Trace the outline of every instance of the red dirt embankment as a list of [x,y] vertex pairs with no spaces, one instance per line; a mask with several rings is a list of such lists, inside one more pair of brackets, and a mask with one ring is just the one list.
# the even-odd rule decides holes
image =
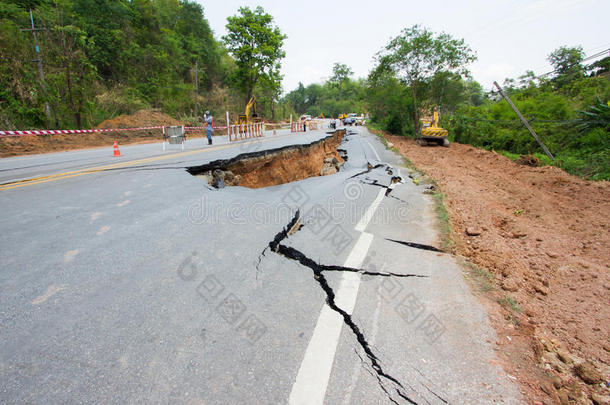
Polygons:
[[[518,164],[499,154],[456,143],[447,148],[418,146],[412,139],[387,135],[387,139],[420,169],[436,181],[445,195],[452,227],[455,253],[466,257],[478,266],[488,269],[495,279],[496,288],[486,295],[492,318],[498,332],[498,351],[509,373],[516,376],[530,399],[541,399],[546,403],[610,403],[608,386],[610,354],[610,183],[587,181],[570,175],[555,167],[532,167]],[[496,299],[504,303],[503,309],[495,304]]]
[[[0,157],[16,156],[21,155],[44,153],[104,146],[111,148],[115,140],[121,145],[149,141],[160,141],[162,137],[160,128],[150,130],[71,134],[43,135],[8,137],[0,137]],[[130,115],[123,115],[104,121],[95,128],[100,129],[127,128],[140,127],[180,125],[181,123],[170,116],[157,111],[142,110]]]
[[332,137],[310,146],[300,147],[269,156],[265,156],[236,163],[228,168],[234,173],[241,176],[242,180],[238,185],[251,188],[259,188],[301,180],[309,177],[321,175],[326,162],[334,158],[341,164],[343,160],[337,151],[344,132],[336,132]]

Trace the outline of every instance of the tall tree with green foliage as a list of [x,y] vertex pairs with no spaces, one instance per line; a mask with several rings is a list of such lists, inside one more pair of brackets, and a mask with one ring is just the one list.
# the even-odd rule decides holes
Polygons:
[[440,72],[466,73],[465,65],[477,59],[474,53],[463,39],[455,39],[445,33],[436,34],[421,26],[416,25],[405,29],[397,37],[393,38],[379,55],[379,63],[387,66],[397,73],[402,80],[410,87],[413,105],[413,123],[416,135],[419,133],[419,103],[417,90],[425,80],[429,80]]
[[402,135],[407,132],[411,131],[411,121],[409,118],[412,114],[412,103],[410,90],[403,81],[399,80],[391,69],[387,65],[378,64],[369,74],[367,81],[366,92],[366,100],[370,113],[370,118],[375,122],[381,125],[382,129],[386,130],[394,134]]
[[559,89],[572,82],[577,79],[582,78],[585,74],[585,68],[582,63],[584,56],[584,52],[582,46],[572,47],[563,46],[553,51],[548,57],[548,60],[555,69],[555,76],[553,80],[557,88]]
[[335,63],[333,66],[331,79],[327,80],[331,83],[339,84],[349,79],[353,73],[351,68],[345,64]]
[[273,24],[273,17],[265,11],[262,7],[258,6],[253,10],[248,7],[239,7],[239,14],[227,18],[228,22],[226,26],[228,33],[223,39],[229,52],[233,55],[236,61],[237,68],[234,74],[235,82],[246,98],[246,102],[251,98],[257,85],[262,77],[267,84],[282,81],[279,72],[281,66],[280,61],[286,56],[282,48],[286,36],[282,34],[279,28]]
[[[90,44],[84,31],[73,25],[57,26],[53,33],[60,46],[57,50],[56,60],[60,62],[65,87],[55,86],[62,98],[68,102],[63,104],[66,109],[66,115],[73,114],[75,127],[79,129],[83,128],[83,116],[93,95],[96,72],[94,65],[90,62],[86,55],[87,48]],[[52,77],[58,75],[49,75]]]

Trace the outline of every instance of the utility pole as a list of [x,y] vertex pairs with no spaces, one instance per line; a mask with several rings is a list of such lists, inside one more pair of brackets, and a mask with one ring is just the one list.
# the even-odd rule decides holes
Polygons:
[[36,31],[41,31],[46,29],[37,29],[34,24],[32,11],[30,8],[29,12],[31,25],[31,29],[22,29],[22,31],[32,31],[37,59],[31,62],[37,62],[40,80],[40,84],[46,99],[45,102],[45,113],[49,122],[51,119],[51,112],[50,107],[48,101],[48,95],[46,87],[44,74],[42,66],[42,59],[39,46],[38,44]]
[[492,84],[494,84],[498,90],[500,94],[508,103],[524,125],[535,139],[549,158],[552,160],[555,159],[551,153],[545,145],[539,138],[536,133],[525,118],[520,112],[507,95],[505,95],[503,91],[496,81]]

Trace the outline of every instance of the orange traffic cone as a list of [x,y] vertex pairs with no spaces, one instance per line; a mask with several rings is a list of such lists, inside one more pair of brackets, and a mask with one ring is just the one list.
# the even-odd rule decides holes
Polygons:
[[118,145],[117,141],[114,141],[114,146],[113,144],[114,150],[114,155],[112,155],[116,157],[121,156],[121,154]]

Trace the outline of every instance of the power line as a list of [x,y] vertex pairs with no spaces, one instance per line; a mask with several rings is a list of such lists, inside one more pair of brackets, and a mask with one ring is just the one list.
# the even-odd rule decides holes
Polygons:
[[[574,63],[566,67],[567,68],[574,66],[592,59],[597,58],[607,53],[610,55],[610,48],[609,48],[597,53],[593,55],[587,57],[576,63]],[[560,69],[556,69],[554,70],[541,75],[537,75],[536,77],[540,78],[554,73],[558,71]]]

